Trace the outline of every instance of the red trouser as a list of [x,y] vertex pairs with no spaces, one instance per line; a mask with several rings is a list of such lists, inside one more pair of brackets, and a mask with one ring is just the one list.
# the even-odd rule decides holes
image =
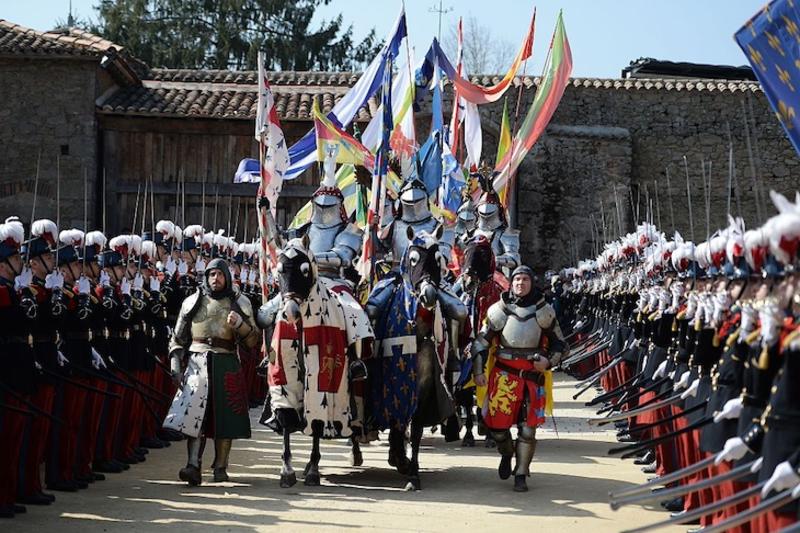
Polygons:
[[[26,444],[22,446],[22,455],[17,489],[19,498],[29,498],[42,492],[41,471],[42,464],[46,458],[48,443],[48,439],[52,423],[49,418],[42,416],[36,416],[29,419],[25,433]],[[31,398],[31,403],[47,414],[52,413],[56,394],[56,389],[53,384],[41,382],[38,386],[37,391]]]
[[73,480],[75,475],[75,468],[77,457],[77,448],[80,425],[84,412],[86,396],[86,390],[64,383],[59,386],[56,395],[54,414],[64,421],[66,425],[56,425],[51,429],[50,448],[47,461],[46,478],[48,483]]
[[[124,414],[124,422],[118,426],[119,450],[120,457],[125,458],[129,457],[134,454],[135,448],[139,447],[142,427],[142,418],[144,407],[140,393],[132,389],[125,389],[122,401],[122,411]],[[132,371],[128,373],[136,379],[135,387],[141,391],[145,390],[140,378],[142,372]],[[130,378],[126,381],[133,381]]]
[[[24,429],[28,416],[22,413],[15,412],[8,409],[0,408],[0,433],[2,437],[0,441],[0,507],[13,505],[16,499],[17,491],[17,480],[19,469],[19,459],[24,433]],[[28,411],[28,407],[22,402],[8,394],[3,394],[2,399],[3,403],[10,407],[14,407]]]
[[[160,401],[146,400],[152,409],[152,411],[143,405],[141,438],[154,438],[160,422],[167,413],[162,413],[165,401]],[[139,373],[140,379],[154,389],[160,392],[161,386],[159,381],[161,373],[161,368],[156,368],[152,371],[144,371]],[[152,412],[154,412],[160,417],[160,421],[153,416]],[[156,392],[150,391],[154,397]]]
[[[99,421],[97,437],[97,441],[94,460],[98,462],[106,462],[115,459],[121,458],[117,449],[117,437],[119,423],[121,418],[123,402],[121,398],[114,398],[106,396],[103,400],[103,404]],[[121,385],[112,383],[108,383],[107,390],[117,394],[122,397],[126,389]],[[115,377],[122,382],[121,374],[117,373]]]
[[[713,490],[715,501],[724,499],[749,488],[751,484],[746,482],[734,481],[727,481],[714,486]],[[736,505],[730,506],[724,509],[719,510],[711,521],[715,524],[749,509],[750,504],[748,499]],[[720,475],[729,472],[732,467],[730,462],[724,462],[715,468],[715,474]],[[729,532],[742,533],[747,533],[751,530],[749,524],[746,523],[735,528],[730,529]]]
[[[83,477],[92,476],[92,464],[94,460],[97,443],[97,437],[104,403],[106,398],[105,394],[88,391],[86,395],[85,406],[79,436],[79,442],[77,452],[77,475]],[[100,390],[107,390],[107,383],[97,378],[88,378],[79,380],[84,384]]]

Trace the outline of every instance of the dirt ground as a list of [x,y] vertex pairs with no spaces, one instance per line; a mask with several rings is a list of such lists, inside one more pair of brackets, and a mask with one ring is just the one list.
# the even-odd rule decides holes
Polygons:
[[[402,491],[405,481],[386,462],[388,445],[385,439],[364,448],[364,466],[350,468],[348,460],[349,447],[343,442],[322,443],[322,487],[305,487],[301,481],[289,490],[278,486],[281,445],[280,438],[256,422],[260,410],[252,410],[253,439],[235,442],[229,470],[232,482],[213,484],[207,469],[203,486],[191,489],[177,479],[177,470],[185,464],[185,444],[176,442],[168,449],[151,451],[146,462],[77,493],[57,493],[57,503],[47,507],[28,507],[28,513],[0,523],[1,531],[79,533],[106,531],[266,531],[280,527],[290,531],[332,531],[350,529],[393,531],[476,531],[613,532],[666,518],[658,505],[610,511],[607,493],[645,481],[647,476],[629,461],[608,457],[605,452],[615,443],[612,431],[594,431],[584,421],[594,412],[573,400],[574,382],[561,376],[555,383],[557,437],[551,420],[539,432],[539,442],[528,493],[513,493],[512,480],[500,481],[496,472],[499,457],[495,449],[484,449],[481,437],[476,448],[461,448],[459,443],[446,443],[441,435],[426,432],[420,456],[423,491],[413,493]],[[310,438],[294,437],[294,464],[299,476],[310,452]],[[213,445],[206,450],[205,464],[213,459]],[[686,531],[681,526],[663,531]]]

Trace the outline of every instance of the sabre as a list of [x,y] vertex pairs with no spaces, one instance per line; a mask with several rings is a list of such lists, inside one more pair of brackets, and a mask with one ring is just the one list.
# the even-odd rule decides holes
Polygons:
[[625,459],[631,457],[637,454],[640,450],[648,449],[653,446],[672,439],[682,434],[691,432],[713,422],[713,416],[707,416],[694,423],[659,437],[610,450],[609,454],[615,454],[625,452],[620,458]]
[[626,350],[622,350],[621,352],[614,354],[610,360],[605,363],[598,366],[585,373],[580,382],[575,384],[576,390],[585,387],[588,383],[597,381],[598,374],[603,375],[621,361],[620,355]]
[[131,227],[131,233],[135,232],[136,223],[138,216],[139,200],[141,189],[141,184],[137,182],[137,191],[135,208],[132,226]]
[[610,501],[611,509],[616,511],[623,506],[635,503],[657,500],[662,501],[667,500],[719,484],[726,481],[738,479],[750,473],[751,466],[756,461],[752,461],[748,463],[735,468],[725,473],[714,477],[701,480],[694,483],[683,485],[665,490],[661,490],[644,494],[635,495]]
[[621,362],[624,360],[622,358],[618,358],[614,360],[595,376],[595,378],[582,389],[578,391],[574,396],[573,394],[573,400],[575,400],[596,385],[601,379],[604,376]]
[[667,166],[665,170],[666,170],[666,175],[668,198],[668,202],[671,221],[671,228],[673,232],[676,230],[674,214],[674,207],[673,203],[671,185],[670,181],[669,166]]
[[[685,170],[686,180],[687,195],[688,205],[688,211],[690,227],[690,231],[691,237],[693,242],[695,242],[695,238],[693,216],[691,194],[690,180],[689,176],[688,161],[685,155],[683,157]],[[760,220],[760,214],[759,217]]]
[[655,403],[632,410],[607,417],[594,419],[589,419],[588,422],[590,425],[601,426],[620,420],[625,420],[634,416],[672,405],[681,399],[681,392],[679,394]]
[[751,520],[756,517],[781,507],[797,499],[791,495],[793,491],[789,489],[761,502],[761,503],[752,508],[726,520],[703,529],[703,533],[716,533],[726,531],[734,527]]
[[611,399],[622,394],[626,393],[629,388],[633,386],[634,382],[643,376],[643,372],[639,372],[622,384],[611,390],[603,393],[588,402],[585,403],[585,406],[590,407]]
[[684,524],[710,514],[737,504],[748,499],[752,496],[757,494],[766,483],[766,480],[754,486],[742,491],[736,493],[728,497],[699,508],[686,512],[682,512],[675,516],[658,522],[637,528],[622,531],[624,533],[641,533],[674,524]]
[[[642,432],[664,424],[700,410],[706,407],[707,403],[701,403],[677,413],[648,424],[638,425],[634,428],[636,432]],[[622,433],[630,433],[630,429],[622,430]]]
[[[615,404],[606,408],[600,410],[597,414],[601,414],[605,412],[611,412],[619,410],[624,405],[630,401],[628,395],[634,391],[634,387],[629,387],[627,391],[623,395]],[[666,389],[649,400],[638,406],[637,409],[645,409],[663,400],[667,396],[674,391],[671,389]],[[629,409],[625,411],[619,411],[623,414],[632,411]]]

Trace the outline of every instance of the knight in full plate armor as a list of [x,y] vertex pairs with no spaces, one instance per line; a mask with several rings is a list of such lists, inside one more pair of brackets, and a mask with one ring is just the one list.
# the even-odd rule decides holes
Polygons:
[[[394,217],[388,216],[384,217],[386,221],[380,231],[380,237],[386,247],[390,251],[392,269],[398,271],[401,259],[409,245],[408,236],[410,227],[414,236],[423,231],[432,234],[441,223],[431,213],[429,203],[429,193],[420,177],[422,170],[418,168],[405,182],[399,193],[398,206]],[[439,243],[439,249],[446,263],[450,262],[455,235],[452,229],[445,229],[443,236]]]
[[520,250],[520,240],[519,231],[510,229],[506,218],[506,214],[499,197],[493,187],[493,179],[496,174],[485,168],[481,171],[479,179],[483,192],[476,206],[477,216],[477,225],[473,235],[483,235],[491,242],[495,256],[496,268],[501,271],[507,276],[521,263]]
[[188,437],[188,465],[179,472],[179,477],[191,485],[199,485],[201,481],[201,459],[206,437],[215,439],[214,481],[228,481],[227,466],[233,438],[250,438],[250,430],[246,389],[240,363],[236,355],[237,342],[251,349],[262,339],[254,321],[254,314],[249,300],[235,289],[225,260],[217,258],[210,261],[203,272],[202,287],[183,302],[170,345],[171,369],[175,379],[179,379],[183,359],[187,360],[182,386],[177,392],[163,426],[181,432]]
[[[526,479],[530,472],[530,466],[536,447],[536,428],[544,422],[545,394],[545,372],[559,363],[568,350],[551,305],[547,303],[541,290],[532,287],[534,278],[532,270],[523,265],[516,268],[512,274],[511,290],[502,294],[501,299],[489,308],[485,325],[476,336],[471,348],[475,380],[478,385],[489,386],[482,411],[485,423],[496,442],[501,459],[498,471],[501,480],[511,476],[511,456],[516,454],[514,491],[527,491]],[[519,428],[516,445],[512,439],[510,429],[514,423]]]

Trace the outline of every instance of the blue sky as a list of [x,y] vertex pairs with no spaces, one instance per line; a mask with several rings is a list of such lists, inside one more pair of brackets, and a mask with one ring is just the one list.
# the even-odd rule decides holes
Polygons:
[[[540,0],[537,4],[537,19],[534,58],[527,67],[527,74],[539,74],[559,8],[563,9],[565,24],[573,53],[575,76],[618,77],[622,68],[632,60],[642,57],[717,64],[742,65],[748,63],[731,36],[765,4],[764,0],[673,0],[669,1],[617,0]],[[534,3],[527,0],[445,0],[442,5],[453,10],[443,16],[443,28],[454,25],[459,16],[475,16],[496,35],[512,42],[515,51],[527,27]],[[374,26],[381,38],[389,31],[399,9],[399,0],[333,0],[330,5],[320,9],[317,15],[320,20],[329,19],[341,12],[347,22],[353,24],[355,37],[362,37]],[[36,0],[18,1],[2,0],[0,18],[38,29],[50,29],[57,18],[66,18],[69,0]],[[418,58],[422,55],[437,32],[438,16],[429,10],[439,4],[438,0],[406,0],[406,7],[411,43]],[[81,17],[95,17],[93,6],[100,0],[72,0],[74,10]]]

